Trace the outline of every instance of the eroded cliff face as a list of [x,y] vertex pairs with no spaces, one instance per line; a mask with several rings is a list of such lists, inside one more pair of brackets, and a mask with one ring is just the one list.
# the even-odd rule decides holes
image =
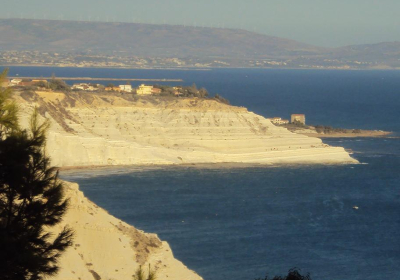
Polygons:
[[66,224],[74,229],[74,244],[62,256],[59,263],[61,270],[53,279],[64,280],[88,280],[92,279],[119,280],[132,280],[135,272],[141,265],[147,273],[149,263],[156,272],[158,280],[201,280],[201,277],[174,258],[173,254],[168,244],[160,240],[156,234],[145,233],[133,227],[110,215],[104,210],[87,199],[79,189],[77,184],[65,183],[66,197],[70,199],[70,206],[61,224],[52,230],[59,232]]
[[48,137],[47,152],[51,156],[53,164],[61,167],[74,166],[150,164],[215,163],[226,162],[249,163],[356,163],[342,147],[331,147],[325,144],[319,139],[289,132],[287,129],[275,126],[270,121],[243,108],[223,104],[213,100],[190,98],[135,98],[109,94],[105,95],[71,93],[67,94],[50,92],[37,92],[33,94],[24,94],[16,97],[22,109],[21,119],[26,125],[34,106],[38,106],[42,115],[50,119],[52,124]]

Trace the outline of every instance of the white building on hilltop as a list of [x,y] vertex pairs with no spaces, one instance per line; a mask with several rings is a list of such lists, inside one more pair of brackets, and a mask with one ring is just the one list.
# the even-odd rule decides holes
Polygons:
[[137,90],[137,94],[140,95],[151,95],[153,92],[153,86],[147,86],[144,84],[142,84],[142,86],[141,84]]
[[77,90],[90,91],[97,91],[98,89],[99,84],[95,85],[98,87],[94,87],[93,85],[85,83],[80,83],[78,84],[72,84],[74,85],[70,88],[73,90]]
[[12,79],[10,82],[10,86],[15,86],[22,82],[22,79]]
[[119,85],[120,90],[124,92],[132,92],[132,86],[130,85]]

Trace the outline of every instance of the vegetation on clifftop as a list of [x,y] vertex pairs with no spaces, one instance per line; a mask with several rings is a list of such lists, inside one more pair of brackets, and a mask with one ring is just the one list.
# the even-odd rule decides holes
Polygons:
[[[103,95],[106,94],[120,95],[129,99],[132,97],[148,98],[148,95],[137,95],[135,89],[131,92],[127,92],[112,90],[107,91],[105,86],[98,84],[87,84],[95,89],[91,91],[75,89],[72,90],[70,86],[62,80],[57,78],[53,75],[49,82],[41,81],[35,83],[28,86],[16,86],[16,89],[22,90],[22,94],[32,96],[34,91],[38,90],[43,91],[53,91],[62,92],[67,94],[71,92],[83,93],[88,95],[93,94]],[[192,84],[191,86],[178,86],[174,87],[166,85],[153,85],[154,88],[161,91],[150,96],[159,97],[190,98],[212,99],[228,105],[230,104],[229,100],[223,97],[218,93],[212,96],[209,93],[206,88],[197,88],[196,84]],[[115,88],[120,89],[113,84],[109,83],[106,88]]]

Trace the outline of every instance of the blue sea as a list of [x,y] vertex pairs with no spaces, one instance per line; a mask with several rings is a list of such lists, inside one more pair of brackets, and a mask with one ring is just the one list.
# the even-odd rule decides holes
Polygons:
[[[78,182],[85,195],[117,217],[143,230],[156,233],[170,244],[176,257],[207,280],[250,280],[267,275],[285,274],[291,267],[299,267],[303,273],[310,272],[313,280],[400,279],[400,155],[400,71],[338,71],[306,70],[215,69],[206,71],[147,70],[26,67],[11,67],[9,75],[31,76],[86,76],[90,77],[183,79],[185,85],[195,84],[228,98],[233,105],[243,106],[263,116],[288,118],[293,113],[305,113],[309,124],[322,124],[336,127],[387,130],[394,132],[389,138],[346,138],[324,139],[327,144],[344,147],[353,151],[353,156],[363,164],[356,165],[301,165],[257,166],[223,165],[131,167],[118,167],[87,170],[62,171],[62,179]],[[180,83],[165,83],[175,85]]]

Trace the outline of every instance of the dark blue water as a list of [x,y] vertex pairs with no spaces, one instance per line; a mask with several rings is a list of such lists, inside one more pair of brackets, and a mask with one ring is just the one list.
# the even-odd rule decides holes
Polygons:
[[[400,138],[364,138],[360,139],[333,139],[324,141],[332,145],[343,146],[354,151],[354,157],[364,164],[340,166],[315,166],[234,167],[224,168],[213,165],[190,167],[115,168],[63,172],[63,178],[78,182],[87,196],[112,214],[148,232],[155,232],[170,243],[176,257],[205,278],[211,280],[234,279],[243,280],[284,273],[291,267],[300,267],[305,272],[311,272],[313,279],[339,280],[348,279],[400,279],[400,271],[397,267],[400,262]],[[291,113],[305,113],[309,123],[330,125],[340,127],[391,130],[400,136],[400,71],[325,71],[293,70],[222,70],[200,71],[122,70],[49,68],[11,68],[11,74],[46,76],[54,72],[59,76],[182,78],[185,84],[195,83],[214,93],[220,93],[236,105],[242,105],[264,116],[280,116],[288,118]],[[355,204],[360,210],[352,209]]]

